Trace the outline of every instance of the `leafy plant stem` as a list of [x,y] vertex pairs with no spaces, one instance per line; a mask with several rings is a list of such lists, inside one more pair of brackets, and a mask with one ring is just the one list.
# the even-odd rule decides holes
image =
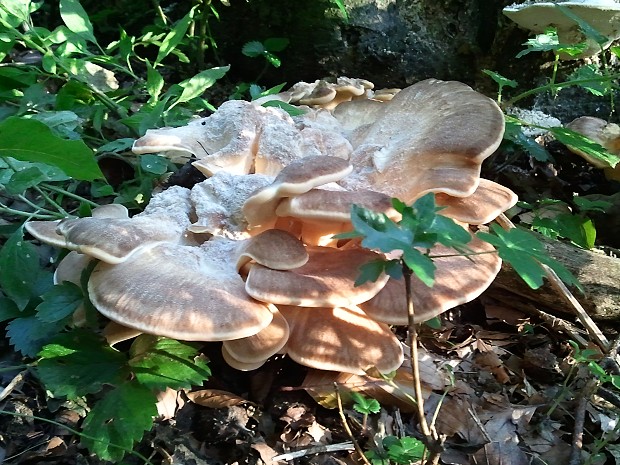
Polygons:
[[42,189],[38,186],[33,186],[34,189],[50,204],[58,210],[58,212],[66,216],[68,216],[69,215],[67,211],[59,204],[55,201]]
[[152,0],[153,7],[159,18],[163,23],[165,25],[167,25],[168,21],[166,16],[158,0]]
[[[51,424],[64,429],[80,437],[99,442],[103,442],[98,438],[87,435],[64,424],[56,421],[41,417],[2,410],[0,410],[0,414],[8,415],[16,417],[32,419]],[[148,458],[136,451],[111,443],[109,443],[109,446],[115,448],[120,449],[127,453],[133,455],[142,460],[144,464],[153,465],[153,464]]]
[[[7,206],[0,202],[0,212],[12,215],[43,220],[53,220],[58,219],[63,217],[57,214],[51,215],[53,214],[42,214],[31,212],[26,212],[19,210],[13,209]],[[37,207],[39,210],[41,208]]]
[[595,78],[579,79],[570,80],[558,83],[554,83],[550,82],[542,86],[537,87],[521,93],[505,102],[504,107],[508,108],[514,106],[516,102],[524,99],[532,95],[538,94],[547,91],[553,92],[565,87],[568,87],[583,84],[588,84],[614,81],[620,78],[620,74],[612,74],[605,76],[599,76]]
[[99,205],[97,203],[66,190],[46,183],[41,183],[40,186],[57,193],[62,194],[68,197],[72,198],[81,202],[84,202],[88,204],[93,207],[98,207]]
[[416,402],[417,413],[421,431],[425,438],[425,444],[429,452],[429,456],[426,463],[430,465],[436,465],[439,461],[440,454],[442,450],[442,442],[433,426],[429,426],[426,420],[424,409],[424,401],[422,395],[418,357],[418,348],[417,329],[414,322],[415,312],[412,296],[411,279],[413,272],[403,261],[402,266],[406,293],[408,316],[408,325],[411,366]]
[[339,415],[344,428],[354,446],[356,451],[364,463],[366,465],[371,465],[353,434],[351,430],[343,410],[342,400],[340,395],[340,391],[337,383],[334,383],[334,387],[337,401]]
[[18,199],[37,211],[46,214],[55,215],[58,213],[51,210],[49,210],[36,204],[23,195],[18,195],[17,197]]
[[[557,73],[559,65],[559,59],[560,55],[556,51],[553,67],[551,79],[549,85],[554,86],[555,84],[557,76]],[[551,92],[554,97],[557,93],[558,89],[554,87],[553,87]]]

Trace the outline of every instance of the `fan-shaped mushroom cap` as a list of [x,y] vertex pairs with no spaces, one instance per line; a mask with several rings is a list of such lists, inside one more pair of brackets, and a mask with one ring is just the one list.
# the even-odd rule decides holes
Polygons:
[[240,361],[236,359],[227,351],[226,347],[222,346],[221,352],[224,360],[228,365],[240,371],[249,371],[254,370],[262,366],[266,361],[266,359],[257,362],[249,363],[245,363]]
[[25,230],[35,238],[40,241],[51,246],[61,248],[65,247],[66,242],[64,237],[60,234],[56,232],[58,226],[61,220],[57,220],[55,221],[29,221],[24,224]]
[[88,285],[89,294],[94,305],[103,315],[122,325],[145,332],[183,340],[218,341],[246,337],[257,333],[271,322],[272,314],[268,306],[249,297],[244,289],[244,282],[236,271],[229,241],[208,241],[199,248],[172,244],[159,244],[141,249],[123,262],[116,265],[101,262],[94,269]]
[[[409,203],[428,192],[443,192],[452,196],[463,197],[473,194],[478,184],[481,164],[500,144],[504,129],[503,114],[495,102],[460,82],[429,79],[417,83],[401,91],[389,102],[380,103],[373,122],[364,129],[365,135],[354,146],[351,162],[354,166],[354,172],[338,183],[350,190],[367,189],[385,193]],[[355,101],[347,105],[353,105],[359,102]]]
[[[451,249],[439,244],[431,250],[431,255],[452,255],[452,256],[434,258],[436,269],[434,286],[430,288],[413,275],[412,280],[412,295],[416,324],[428,320],[452,308],[475,299],[492,283],[501,266],[501,259],[490,244],[473,237],[468,246],[471,251],[480,255],[463,256]],[[369,317],[388,324],[403,325],[408,324],[408,315],[406,303],[404,279],[398,280],[390,279],[383,289],[373,299],[358,305]]]
[[243,204],[255,191],[272,183],[274,178],[269,176],[255,174],[243,175],[235,175],[221,171],[204,181],[195,185],[191,191],[191,199],[194,206],[197,219],[188,229],[195,233],[207,233],[232,239],[243,239],[249,237],[248,224],[242,210]]
[[243,212],[250,227],[270,225],[276,220],[275,209],[282,198],[298,195],[309,191],[315,187],[340,180],[352,171],[352,167],[347,161],[336,157],[322,156],[308,157],[292,162],[280,172],[272,184],[259,190],[246,201],[243,207]]
[[265,328],[254,335],[239,339],[224,341],[222,350],[227,353],[226,355],[243,364],[251,364],[262,363],[270,357],[280,351],[286,343],[289,337],[289,327],[287,321],[277,309],[274,313],[272,322]]
[[341,371],[361,375],[365,374],[365,370],[375,367],[381,374],[395,371],[403,362],[402,346],[387,325],[372,320],[358,309],[342,308],[314,308],[279,306],[280,311],[290,326],[290,335],[284,350],[291,358],[302,365],[325,370]]
[[503,186],[492,181],[481,178],[478,186],[475,192],[467,197],[455,197],[442,193],[436,194],[436,201],[437,205],[447,207],[441,211],[441,214],[462,222],[470,224],[484,224],[490,222],[502,213],[515,205],[518,199],[517,195],[511,190]]
[[321,187],[295,197],[286,198],[281,201],[276,209],[276,215],[283,217],[292,217],[302,221],[302,229],[301,236],[305,243],[311,245],[328,245],[332,243],[331,235],[351,230],[351,206],[355,204],[377,212],[385,213],[393,219],[400,216],[392,206],[392,199],[387,195],[372,191],[358,191],[354,192],[341,190],[328,190]]
[[237,271],[251,261],[275,270],[288,270],[295,269],[307,263],[309,256],[302,242],[288,232],[282,230],[270,229],[263,232],[255,236],[239,242],[236,247],[235,252],[237,256],[236,266]]
[[215,113],[208,117],[193,121],[184,127],[147,130],[145,135],[135,142],[133,148],[134,153],[140,154],[160,152],[172,152],[172,160],[187,159],[194,154],[198,160],[193,164],[207,176],[221,170],[236,174],[248,174],[253,163],[254,147],[259,131],[263,112],[269,110],[244,101],[235,100],[223,103]]
[[92,210],[92,217],[113,218],[129,218],[129,214],[128,209],[124,206],[120,204],[109,204],[98,206]]
[[260,301],[278,304],[314,307],[345,306],[357,305],[370,299],[377,294],[387,281],[387,276],[382,276],[374,282],[367,282],[359,286],[354,285],[362,265],[381,258],[378,254],[365,249],[350,249],[342,250],[326,247],[307,247],[309,259],[306,264],[298,268],[286,271],[275,270],[256,264],[251,266],[246,281],[246,290],[248,294]]
[[523,28],[538,33],[543,33],[547,28],[552,26],[556,28],[561,43],[576,44],[585,40],[590,47],[578,57],[571,57],[562,54],[561,58],[581,58],[593,55],[600,51],[600,46],[581,32],[578,24],[571,18],[563,13],[556,5],[561,4],[600,33],[609,38],[609,42],[603,45],[605,49],[614,39],[620,38],[620,5],[615,0],[577,0],[573,1],[527,1],[523,3],[511,5],[503,9],[503,13],[509,18]]
[[58,264],[54,273],[53,281],[55,285],[60,284],[66,281],[79,285],[80,285],[82,272],[83,272],[91,261],[92,257],[71,250]]

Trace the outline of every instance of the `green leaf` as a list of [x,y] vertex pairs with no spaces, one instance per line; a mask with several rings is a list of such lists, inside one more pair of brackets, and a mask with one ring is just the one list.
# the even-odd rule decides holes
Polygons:
[[434,285],[435,273],[436,267],[432,259],[422,253],[414,248],[408,248],[404,250],[402,258],[408,268],[412,270],[415,275],[428,287],[432,287]]
[[52,340],[58,333],[64,329],[65,322],[58,322],[54,324],[44,323],[37,319],[36,316],[26,316],[13,319],[7,325],[7,335],[11,344],[26,357],[35,357],[44,344]]
[[509,79],[496,72],[487,69],[483,69],[482,72],[486,74],[492,78],[498,85],[500,89],[506,86],[513,88],[517,87],[518,84],[517,81]]
[[270,100],[262,104],[263,107],[275,107],[280,108],[287,112],[291,116],[298,116],[302,115],[306,113],[306,111],[300,108],[285,102],[277,100]]
[[545,271],[541,264],[547,265],[566,283],[582,289],[578,282],[562,264],[548,256],[542,243],[531,233],[519,228],[514,228],[506,231],[496,224],[492,224],[490,227],[493,234],[482,232],[476,234],[479,238],[493,245],[498,251],[499,256],[510,264],[524,281],[533,289],[539,288],[543,283]]
[[43,322],[52,323],[62,320],[72,315],[75,311],[84,301],[84,296],[80,287],[73,283],[66,281],[54,286],[40,297],[44,300],[36,308],[38,319]]
[[166,173],[168,169],[169,161],[168,159],[162,156],[148,154],[140,156],[140,165],[143,170],[150,173],[160,175]]
[[281,66],[281,62],[280,58],[273,54],[269,52],[265,52],[264,54],[265,58],[270,64],[276,68],[278,68]]
[[[613,207],[613,203],[602,198],[598,198],[593,200],[587,196],[573,196],[573,201],[579,208],[579,210],[583,212],[592,211],[603,213],[607,212],[607,210]],[[611,196],[606,197],[611,199]]]
[[63,396],[73,398],[100,391],[106,383],[113,385],[123,382],[129,373],[127,368],[125,355],[116,351],[108,345],[104,338],[86,330],[76,330],[56,336],[52,343],[45,345],[38,355],[42,358],[38,361],[37,374],[48,390],[58,397]]
[[68,28],[74,33],[95,44],[97,43],[93,30],[93,27],[86,12],[83,8],[78,0],[60,0],[59,6],[61,17]]
[[23,310],[31,299],[39,296],[52,285],[52,276],[50,272],[45,271],[40,268],[38,251],[32,244],[23,240],[23,228],[20,228],[9,238],[0,251],[0,286],[5,294],[14,301],[19,309]]
[[288,38],[267,38],[263,43],[265,49],[270,52],[279,52],[284,50],[288,46],[290,42]]
[[586,43],[574,44],[560,44],[557,33],[556,28],[547,28],[545,32],[535,36],[535,38],[529,39],[523,44],[527,46],[527,49],[520,52],[516,57],[519,58],[531,52],[542,52],[551,51],[555,53],[564,53],[572,56],[576,56],[582,53],[586,49],[587,45]]
[[152,66],[148,60],[146,61],[147,69],[147,77],[146,88],[148,93],[153,101],[153,102],[157,101],[162,90],[164,86],[164,80],[161,74]]
[[205,90],[213,85],[216,81],[224,76],[231,66],[227,66],[223,67],[217,67],[205,70],[190,78],[178,84],[184,89],[181,94],[172,106],[177,104],[186,102],[201,95]]
[[118,463],[126,453],[132,450],[135,442],[140,440],[145,432],[151,429],[153,422],[153,418],[157,413],[155,396],[148,388],[135,383],[125,383],[108,393],[104,398],[97,402],[84,421],[82,431],[85,436],[82,439],[82,444],[101,459]]
[[385,270],[386,262],[382,260],[375,260],[370,262],[369,262],[362,265],[359,270],[360,272],[354,284],[355,287],[360,286],[367,282],[376,282]]
[[609,166],[613,168],[620,162],[620,157],[609,152],[599,144],[577,132],[561,127],[548,128],[555,138],[560,142],[570,147],[572,147],[584,153],[598,162]]
[[131,347],[129,364],[133,371],[136,379],[140,383],[153,389],[164,390],[168,387],[175,389],[189,388],[193,385],[199,385],[209,377],[211,373],[204,359],[198,356],[198,352],[192,345],[175,340],[144,334],[137,337]]
[[179,45],[185,36],[188,28],[193,19],[197,6],[194,6],[174,27],[164,38],[160,47],[155,61],[155,65],[159,64],[167,56]]
[[1,322],[22,316],[22,312],[12,300],[6,297],[0,297],[0,322]]
[[410,437],[397,438],[393,436],[389,436],[383,439],[384,446],[387,450],[389,459],[395,463],[401,465],[408,465],[411,463],[417,462],[423,458],[425,449],[424,443],[416,438]]
[[120,138],[122,139],[117,139],[107,143],[98,148],[97,152],[100,154],[105,153],[116,153],[123,152],[131,148],[135,140],[136,139],[130,138]]
[[600,45],[602,50],[604,45],[605,45],[609,42],[609,38],[602,34],[592,26],[586,21],[577,15],[567,7],[563,5],[555,3],[555,7],[557,8],[566,16],[576,22],[580,29],[585,35],[587,37],[595,41]]
[[575,84],[585,89],[595,96],[603,96],[608,94],[612,88],[610,82],[603,79],[603,76],[600,70],[593,64],[588,64],[578,68],[574,72],[569,75],[568,80],[591,80],[591,82],[583,83],[577,83]]
[[596,236],[596,231],[592,222],[589,218],[580,215],[576,215],[568,213],[563,213],[551,218],[535,218],[531,226],[536,229],[541,228],[549,229],[555,232],[560,236],[569,239],[574,243],[582,248],[589,249],[593,248]]
[[266,50],[262,43],[258,41],[252,41],[243,45],[243,46],[241,51],[243,55],[250,57],[257,57],[262,55]]
[[3,0],[2,5],[8,12],[13,18],[6,17],[3,8],[0,8],[0,17],[9,23],[12,27],[16,27],[22,23],[28,21],[30,14],[30,2],[22,0]]
[[527,136],[523,133],[520,124],[507,118],[505,124],[504,139],[509,140],[520,147],[536,160],[543,162],[551,160],[551,156],[544,147],[537,143],[534,139]]
[[89,181],[103,177],[91,151],[82,140],[64,140],[54,135],[48,126],[38,121],[16,117],[9,117],[0,123],[0,156],[9,156],[23,161],[40,162],[58,167],[67,175],[79,180]]
[[354,401],[353,409],[358,412],[366,415],[380,412],[381,407],[378,401],[374,399],[365,397],[357,392],[351,390],[350,394]]

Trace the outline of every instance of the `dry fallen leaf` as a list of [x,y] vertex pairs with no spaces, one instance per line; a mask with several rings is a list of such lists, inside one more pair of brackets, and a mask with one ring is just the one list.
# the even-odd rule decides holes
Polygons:
[[216,409],[239,405],[244,403],[251,404],[248,400],[227,391],[212,389],[205,389],[203,390],[193,391],[186,394],[189,400],[197,404],[202,406]]

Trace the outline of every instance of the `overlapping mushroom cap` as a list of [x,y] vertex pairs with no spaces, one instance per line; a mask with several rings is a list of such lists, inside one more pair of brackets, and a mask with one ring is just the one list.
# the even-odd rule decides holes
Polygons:
[[[333,241],[332,234],[351,229],[350,208],[355,204],[380,212],[397,221],[400,215],[391,207],[391,196],[410,203],[427,192],[435,192],[445,215],[467,224],[486,223],[517,202],[512,191],[479,177],[481,162],[497,148],[503,132],[503,115],[494,102],[461,83],[425,80],[380,101],[364,99],[372,96],[364,81],[340,81],[341,93],[349,92],[345,103],[336,102],[334,111],[308,108],[304,115],[292,118],[281,110],[243,102],[227,102],[214,114],[183,127],[152,130],[134,144],[135,153],[163,152],[174,158],[181,154],[197,156],[196,166],[209,178],[190,189],[172,188],[153,197],[144,213],[130,218],[117,212],[98,218],[66,219],[57,224],[31,221],[26,229],[42,241],[100,259],[89,281],[89,292],[96,308],[114,322],[141,331],[187,340],[223,341],[222,356],[233,368],[255,369],[276,353],[286,353],[299,363],[312,367],[361,374],[373,366],[384,373],[399,368],[403,350],[388,325],[406,323],[402,283],[384,276],[360,286],[354,285],[362,266],[383,256],[362,248],[354,241]],[[450,257],[438,258],[435,288],[415,283],[419,322],[478,296],[492,282],[501,262],[490,245],[473,239],[471,249],[482,254],[466,259],[438,245],[436,252]],[[318,84],[304,98],[310,98],[322,88]],[[352,91],[357,85],[365,91]]]

